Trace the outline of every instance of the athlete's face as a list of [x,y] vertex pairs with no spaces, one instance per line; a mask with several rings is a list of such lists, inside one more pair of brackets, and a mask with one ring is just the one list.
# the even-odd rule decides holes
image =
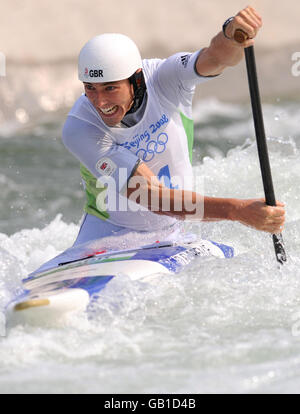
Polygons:
[[112,127],[116,125],[120,122],[131,107],[133,103],[134,92],[133,88],[128,79],[119,81],[106,83],[85,83],[84,81],[85,94],[96,109],[104,122],[107,126]]

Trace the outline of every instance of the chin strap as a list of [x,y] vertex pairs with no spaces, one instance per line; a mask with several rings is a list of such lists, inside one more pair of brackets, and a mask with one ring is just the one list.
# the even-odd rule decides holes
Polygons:
[[135,72],[129,79],[130,83],[133,85],[134,91],[134,97],[133,104],[129,111],[128,111],[126,115],[129,114],[136,112],[141,105],[146,91],[146,85],[144,76],[143,71],[139,71],[141,72]]

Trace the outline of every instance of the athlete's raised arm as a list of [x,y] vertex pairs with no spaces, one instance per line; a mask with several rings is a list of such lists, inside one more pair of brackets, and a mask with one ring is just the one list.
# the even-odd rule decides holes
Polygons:
[[[243,57],[243,49],[254,44],[254,39],[262,25],[262,18],[255,9],[250,6],[239,12],[237,15],[229,19],[224,23],[223,30],[218,33],[211,41],[209,47],[202,49],[196,63],[196,69],[199,75],[206,76],[213,76],[222,73],[225,68],[230,66],[234,66],[240,62]],[[248,36],[250,38],[242,43],[237,43],[234,39],[234,34],[237,29],[242,29]]]

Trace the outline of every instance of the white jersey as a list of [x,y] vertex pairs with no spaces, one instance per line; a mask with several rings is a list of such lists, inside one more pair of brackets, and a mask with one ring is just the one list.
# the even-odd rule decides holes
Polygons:
[[134,230],[151,231],[169,227],[175,223],[176,219],[156,214],[122,196],[129,180],[140,162],[144,162],[167,187],[192,190],[192,168],[191,159],[193,143],[192,100],[196,85],[210,78],[199,76],[194,69],[199,52],[194,53],[179,53],[163,60],[159,59],[143,60],[143,68],[147,89],[147,100],[142,118],[135,125],[127,128],[108,127],[86,96],[82,95],[71,109],[63,129],[63,143],[77,157],[81,164],[81,174],[84,180],[87,197],[85,211],[113,224]]

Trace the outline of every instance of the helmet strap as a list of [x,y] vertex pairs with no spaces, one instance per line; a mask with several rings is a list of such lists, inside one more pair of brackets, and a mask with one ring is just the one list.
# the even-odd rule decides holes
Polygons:
[[134,94],[133,104],[127,114],[133,113],[137,111],[141,105],[146,91],[146,85],[144,75],[142,70],[139,72],[135,72],[129,79],[130,84],[133,84]]

